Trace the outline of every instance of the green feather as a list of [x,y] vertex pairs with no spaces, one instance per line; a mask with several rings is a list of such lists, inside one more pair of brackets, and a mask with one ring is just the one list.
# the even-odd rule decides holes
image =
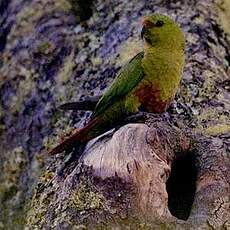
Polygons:
[[93,114],[93,117],[97,116],[105,112],[106,108],[107,109],[113,104],[124,97],[125,96],[143,79],[144,75],[145,75],[142,66],[142,60],[144,56],[144,52],[140,52],[135,56],[123,67],[111,86],[106,93],[105,93],[96,106],[95,110]]

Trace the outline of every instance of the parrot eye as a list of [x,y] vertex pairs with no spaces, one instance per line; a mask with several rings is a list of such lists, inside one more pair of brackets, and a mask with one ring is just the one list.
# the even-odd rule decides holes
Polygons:
[[158,20],[155,25],[157,27],[162,27],[164,24],[164,22],[160,20]]

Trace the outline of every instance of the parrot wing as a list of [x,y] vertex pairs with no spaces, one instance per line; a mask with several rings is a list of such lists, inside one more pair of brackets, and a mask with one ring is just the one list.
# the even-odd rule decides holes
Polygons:
[[135,56],[123,67],[111,86],[99,101],[97,105],[93,114],[93,117],[97,116],[103,113],[108,107],[131,91],[145,75],[141,63],[142,65],[142,60],[144,56],[144,52],[140,52]]

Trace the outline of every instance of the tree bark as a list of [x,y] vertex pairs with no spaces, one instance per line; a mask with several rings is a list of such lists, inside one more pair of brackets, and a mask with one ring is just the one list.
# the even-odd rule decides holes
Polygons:
[[[80,1],[54,0],[38,0],[34,1],[18,0],[2,1],[0,3],[1,20],[0,41],[0,74],[1,78],[0,85],[0,168],[2,172],[0,176],[0,229],[158,229],[226,229],[230,227],[229,218],[229,146],[230,126],[229,65],[230,61],[229,44],[229,32],[226,20],[230,12],[227,1],[208,0],[200,1],[100,1],[87,1],[87,6]],[[57,136],[75,126],[81,127],[90,113],[76,112],[64,114],[56,109],[63,102],[75,101],[91,95],[100,95],[115,76],[121,66],[141,48],[139,36],[141,15],[157,12],[169,15],[180,24],[186,35],[186,64],[180,90],[175,100],[164,115],[149,115],[141,122],[132,122],[114,130],[111,130],[88,143],[84,149],[76,147],[70,160],[62,153],[52,158],[48,157],[44,149],[57,142]]]

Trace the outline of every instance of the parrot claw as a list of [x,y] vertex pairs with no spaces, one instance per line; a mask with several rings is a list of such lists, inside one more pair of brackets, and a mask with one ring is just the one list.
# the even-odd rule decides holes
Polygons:
[[131,121],[131,123],[135,122],[142,123],[151,116],[153,115],[153,113],[143,112],[139,112],[126,118],[125,121],[126,123],[130,123]]

